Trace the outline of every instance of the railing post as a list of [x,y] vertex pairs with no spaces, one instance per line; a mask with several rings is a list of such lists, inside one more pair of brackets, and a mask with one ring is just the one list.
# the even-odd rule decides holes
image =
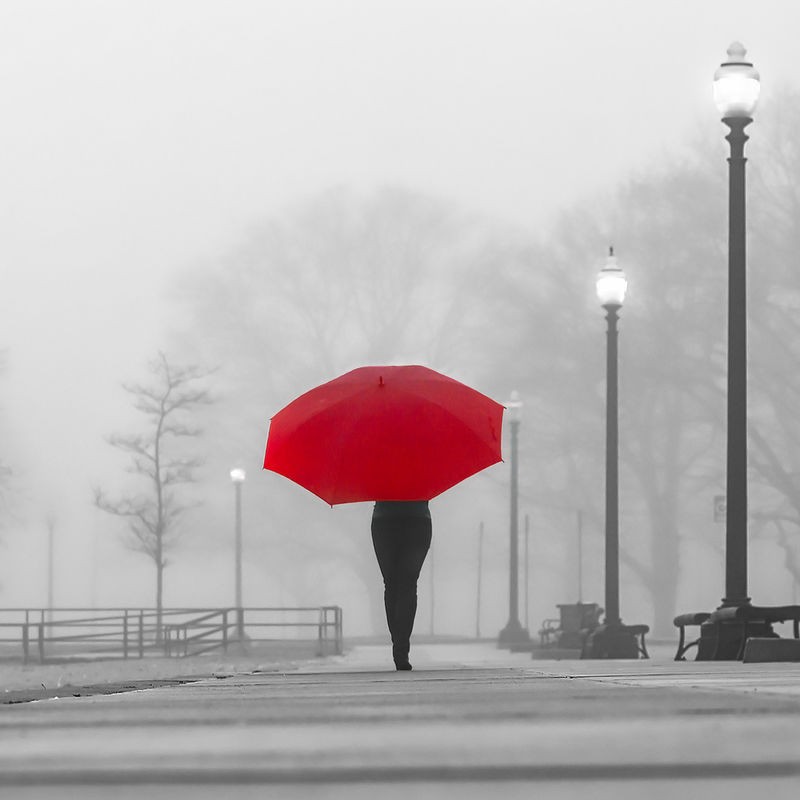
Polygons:
[[144,657],[144,614],[143,610],[140,610],[139,615],[138,643],[139,657],[140,659]]
[[340,610],[337,605],[333,610],[334,612],[334,650],[335,654],[339,655],[341,651],[340,640],[340,623],[339,612]]
[[26,614],[26,621],[22,627],[22,637],[23,659],[23,664],[27,664],[29,660],[29,625],[27,621],[27,611]]
[[324,656],[323,632],[325,617],[325,610],[323,606],[318,609],[318,624],[317,651],[316,655],[320,657]]
[[237,619],[236,628],[236,637],[240,646],[244,647],[244,609],[242,606],[238,606],[236,612]]
[[126,659],[128,658],[128,611],[126,608],[124,612],[123,625],[123,658]]
[[39,662],[40,664],[44,663],[44,624],[40,622],[38,625],[38,648]]
[[223,617],[223,630],[222,634],[223,638],[223,652],[227,653],[228,649],[228,613],[227,609],[222,611]]

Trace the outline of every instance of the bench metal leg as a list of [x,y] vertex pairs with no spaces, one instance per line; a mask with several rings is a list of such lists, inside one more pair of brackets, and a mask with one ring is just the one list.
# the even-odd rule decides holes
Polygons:
[[685,653],[691,645],[685,646],[685,626],[681,625],[679,629],[679,639],[678,648],[674,660],[677,661],[685,661]]
[[744,656],[744,651],[748,636],[748,621],[745,619],[742,632],[741,644],[738,652],[736,657],[738,661],[742,661]]
[[717,657],[719,654],[720,643],[722,635],[722,625],[718,623],[714,625],[716,637],[714,648],[711,658],[711,660],[717,660]]
[[674,660],[677,661],[685,661],[687,660],[685,656],[690,649],[694,647],[699,647],[700,638],[699,636],[695,639],[687,643],[685,640],[686,635],[685,632],[685,626],[680,626],[679,641],[678,648]]

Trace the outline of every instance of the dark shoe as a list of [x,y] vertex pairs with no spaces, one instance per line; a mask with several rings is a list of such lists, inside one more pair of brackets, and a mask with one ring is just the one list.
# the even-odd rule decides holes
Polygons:
[[394,644],[393,647],[393,659],[397,670],[411,670],[412,666],[409,662],[409,648],[407,644],[405,646]]

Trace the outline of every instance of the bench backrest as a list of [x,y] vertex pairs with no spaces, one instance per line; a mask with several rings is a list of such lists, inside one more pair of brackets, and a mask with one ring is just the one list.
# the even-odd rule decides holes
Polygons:
[[562,631],[572,633],[576,633],[582,630],[595,628],[599,623],[599,618],[603,610],[599,607],[597,603],[577,603],[573,604],[558,604],[560,615],[560,626]]

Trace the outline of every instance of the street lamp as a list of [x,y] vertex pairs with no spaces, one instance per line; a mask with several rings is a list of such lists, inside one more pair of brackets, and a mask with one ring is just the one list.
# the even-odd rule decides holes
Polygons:
[[618,265],[612,246],[604,267],[600,270],[596,282],[597,297],[607,313],[607,349],[606,447],[605,538],[605,622],[590,634],[586,650],[589,657],[600,658],[638,658],[638,650],[635,634],[621,622],[619,606],[618,458],[618,357],[617,352],[618,332],[617,325],[619,312],[623,304],[627,288],[627,280],[623,271]]
[[520,624],[518,612],[518,578],[519,574],[518,541],[518,439],[522,404],[518,392],[514,391],[506,404],[511,435],[510,460],[511,477],[510,484],[510,558],[509,581],[509,620],[499,634],[498,641],[499,646],[511,646],[529,642],[529,632]]
[[[747,564],[748,495],[747,486],[747,385],[746,278],[746,206],[744,145],[748,139],[744,129],[753,121],[752,116],[758,101],[760,87],[759,74],[746,58],[746,51],[740,42],[735,42],[727,49],[728,59],[715,71],[713,87],[714,101],[729,132],[726,138],[730,145],[729,172],[728,307],[727,416],[726,503],[726,563],[725,596],[722,600],[722,607],[749,606]],[[712,626],[702,627],[697,659],[732,657],[738,651],[742,634],[741,625],[720,627],[719,640]]]
[[746,49],[736,41],[728,50],[728,60],[717,69],[714,78],[714,100],[730,133],[726,137],[730,144],[729,173],[728,332],[727,435],[727,457],[726,580],[724,606],[738,606],[750,603],[747,591],[747,429],[746,258],[746,210],[744,145],[748,138],[744,130],[752,121],[752,115],[757,103],[760,85],[758,73],[746,59]]
[[244,642],[244,627],[242,593],[242,528],[241,495],[242,486],[246,478],[245,469],[235,468],[230,471],[230,478],[235,488],[235,603],[237,619],[236,626],[236,637],[238,642]]

